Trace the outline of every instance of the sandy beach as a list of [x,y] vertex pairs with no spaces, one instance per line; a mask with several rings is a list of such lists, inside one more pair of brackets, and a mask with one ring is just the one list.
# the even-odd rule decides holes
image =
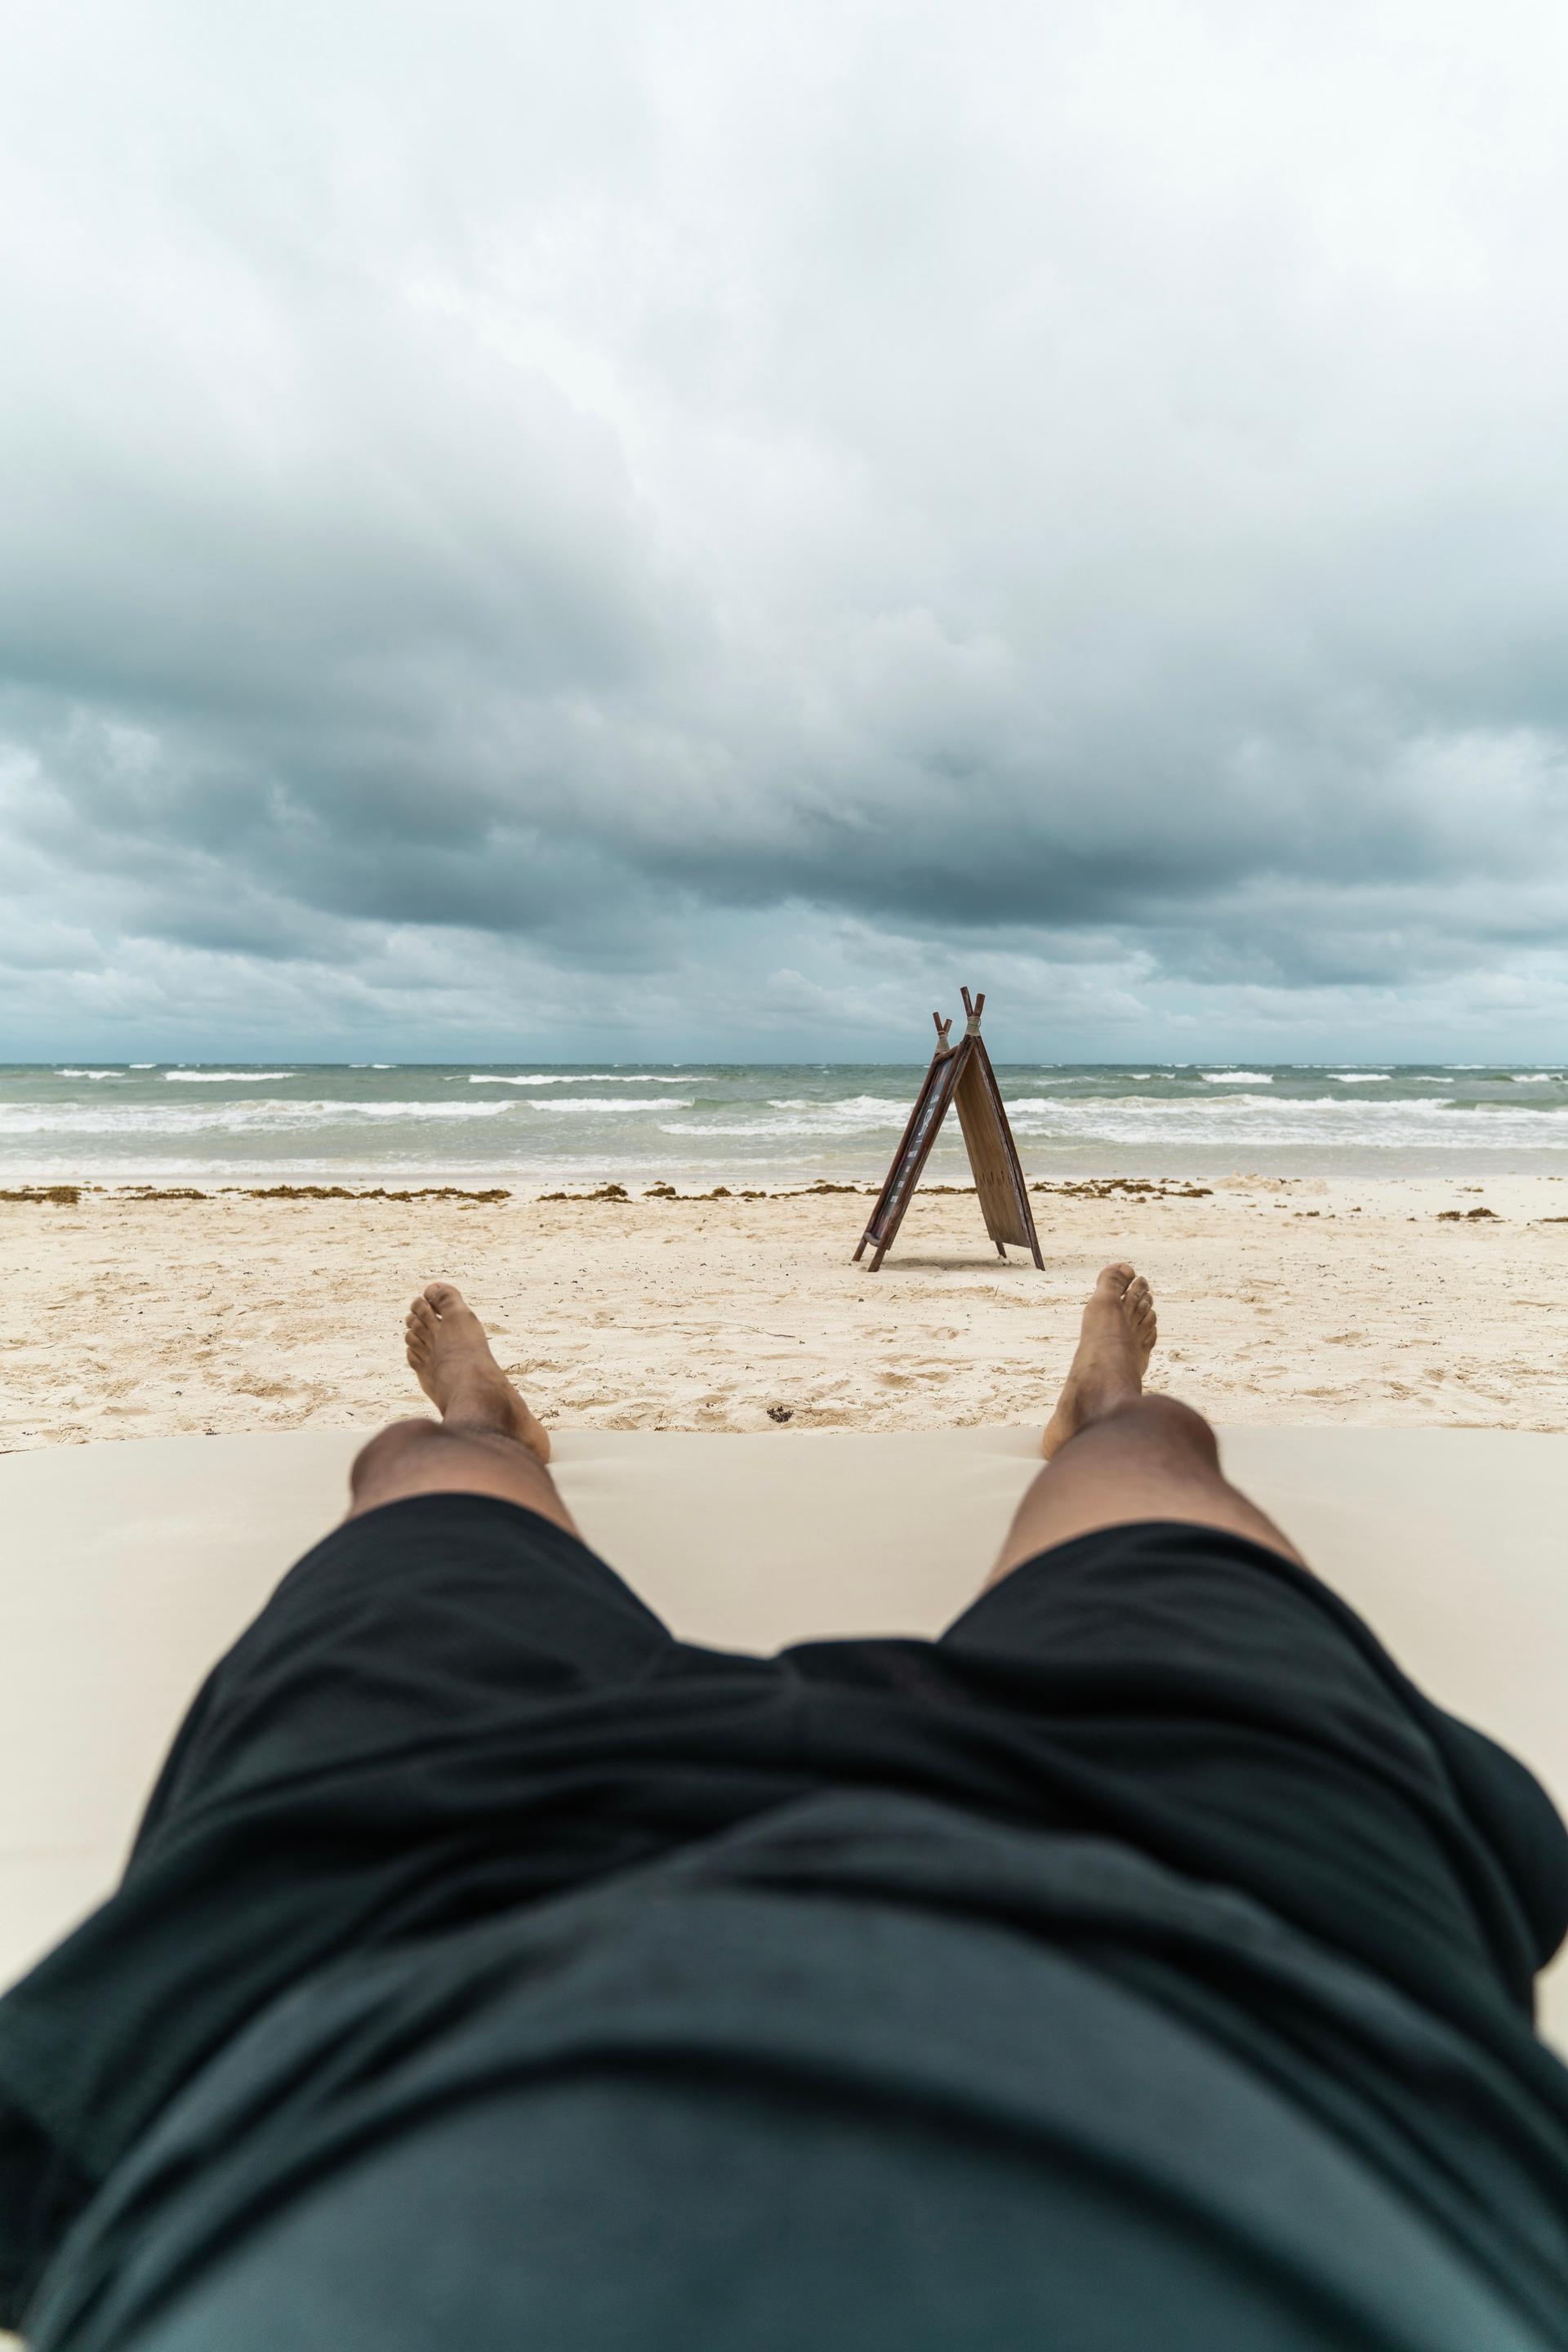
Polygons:
[[973,1196],[921,1192],[881,1273],[848,1262],[870,1202],[845,1190],[742,1198],[407,1195],[95,1191],[0,1199],[7,1280],[0,1347],[0,1450],[187,1433],[377,1423],[423,1404],[401,1360],[400,1320],[412,1290],[437,1275],[459,1280],[494,1331],[498,1352],[548,1424],[724,1430],[933,1427],[1040,1420],[1069,1358],[1082,1295],[1106,1257],[1130,1255],[1154,1282],[1163,1322],[1154,1377],[1222,1422],[1568,1429],[1568,1185],[1557,1176],[1356,1182],[1233,1177],[1208,1186],[1101,1181],[1035,1190],[1046,1271],[991,1252]]

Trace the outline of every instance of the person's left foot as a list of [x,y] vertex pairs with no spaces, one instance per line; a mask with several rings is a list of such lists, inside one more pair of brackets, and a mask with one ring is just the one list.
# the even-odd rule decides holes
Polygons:
[[445,1421],[517,1438],[543,1463],[549,1461],[550,1437],[494,1360],[482,1324],[454,1285],[435,1281],[412,1301],[405,1323],[407,1360]]

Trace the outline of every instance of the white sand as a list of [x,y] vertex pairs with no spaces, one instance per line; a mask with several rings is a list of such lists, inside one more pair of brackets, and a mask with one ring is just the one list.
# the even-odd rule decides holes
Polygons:
[[423,1406],[400,1358],[405,1299],[436,1275],[459,1280],[497,1334],[497,1349],[546,1421],[565,1426],[766,1430],[774,1406],[795,1425],[881,1429],[1038,1422],[1070,1355],[1082,1295],[1107,1256],[1131,1255],[1154,1281],[1163,1317],[1157,1380],[1226,1423],[1449,1424],[1534,1430],[1568,1429],[1568,1183],[1546,1177],[1480,1181],[1333,1184],[1227,1179],[1205,1198],[1035,1196],[1047,1270],[994,1257],[973,1197],[921,1193],[880,1275],[848,1262],[870,1203],[864,1195],[705,1201],[374,1200],[176,1199],[85,1192],[77,1205],[0,1202],[6,1276],[0,1328],[0,1451],[107,1438],[306,1426],[365,1426]]

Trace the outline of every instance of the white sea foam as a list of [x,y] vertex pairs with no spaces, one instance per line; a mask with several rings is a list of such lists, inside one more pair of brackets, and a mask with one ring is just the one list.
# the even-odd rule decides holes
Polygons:
[[853,1124],[868,1118],[878,1124],[891,1117],[901,1124],[908,1117],[913,1097],[912,1089],[910,1096],[884,1097],[865,1094],[834,1102],[797,1097],[768,1098],[767,1108],[786,1112],[803,1112],[824,1118],[836,1118]]
[[773,1118],[706,1117],[675,1125],[662,1124],[660,1132],[697,1140],[709,1138],[742,1139],[829,1139],[901,1129],[908,1119],[910,1103],[909,1098],[861,1096],[836,1103],[816,1102],[806,1098],[770,1098],[766,1108],[781,1115]]
[[1386,1152],[1408,1149],[1490,1152],[1533,1147],[1568,1148],[1568,1109],[1458,1106],[1438,1096],[1399,1100],[1333,1097],[1289,1098],[1243,1096],[1205,1100],[1100,1099],[1071,1104],[1024,1097],[1008,1106],[1020,1138],[1131,1145],[1327,1149],[1336,1153],[1347,1147]]
[[709,1077],[699,1078],[689,1075],[668,1076],[654,1074],[588,1073],[577,1074],[552,1073],[519,1076],[497,1074],[470,1074],[467,1081],[471,1085],[501,1085],[525,1087],[595,1083],[637,1084],[651,1083],[670,1086],[683,1086],[694,1083],[712,1084],[714,1080]]
[[293,1077],[297,1073],[289,1069],[264,1071],[203,1071],[177,1068],[165,1072],[165,1082],[239,1084],[259,1083]]
[[[1103,1097],[1068,1100],[1038,1095],[1014,1097],[1006,1105],[1016,1137],[1037,1145],[1226,1149],[1310,1148],[1337,1154],[1347,1147],[1386,1152],[1405,1150],[1492,1152],[1534,1147],[1568,1149],[1568,1109],[1458,1106],[1433,1096],[1397,1100],[1337,1097],[1289,1097],[1228,1093],[1223,1097],[1163,1100],[1142,1097]],[[795,1097],[769,1098],[765,1115],[706,1116],[660,1123],[660,1132],[697,1146],[709,1140],[795,1143],[881,1133],[902,1127],[910,1106],[902,1099],[863,1097],[835,1105]]]
[[99,1080],[119,1077],[123,1074],[120,1067],[110,1069],[81,1068],[67,1066],[58,1066],[55,1074],[63,1077],[78,1077]]
[[130,1137],[307,1130],[368,1124],[381,1128],[405,1122],[419,1125],[525,1118],[530,1115],[615,1114],[692,1108],[693,1098],[654,1097],[566,1098],[542,1103],[452,1101],[356,1102],[334,1098],[295,1102],[269,1098],[208,1106],[92,1106],[0,1104],[0,1137],[53,1135]]
[[1512,1083],[1526,1085],[1557,1083],[1558,1074],[1549,1073],[1537,1073],[1527,1076],[1513,1074]]
[[532,1114],[570,1115],[586,1112],[599,1112],[617,1115],[634,1111],[682,1109],[695,1108],[695,1097],[625,1097],[616,1098],[584,1097],[565,1097],[503,1104],[496,1107]]
[[1391,1073],[1331,1073],[1334,1084],[1348,1085],[1391,1083]]
[[1273,1084],[1271,1074],[1245,1071],[1231,1072],[1207,1072],[1200,1074],[1205,1083],[1214,1085]]

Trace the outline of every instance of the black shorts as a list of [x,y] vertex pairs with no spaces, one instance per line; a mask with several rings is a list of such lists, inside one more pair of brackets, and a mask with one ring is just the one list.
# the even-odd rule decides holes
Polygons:
[[1042,1830],[1117,1837],[1194,1878],[1234,1887],[1483,2038],[1500,2017],[1514,2032],[1568,1920],[1568,1834],[1523,1766],[1419,1694],[1352,1612],[1316,1579],[1269,1549],[1185,1524],[1138,1523],[1075,1540],[1026,1563],[965,1611],[940,1640],[868,1639],[800,1644],[767,1659],[681,1643],[588,1547],[523,1507],[485,1497],[429,1495],[375,1510],[340,1528],[294,1568],[195,1700],[152,1798],[120,1891],[0,2004],[0,2179],[27,2178],[37,2238],[110,2169],[180,2085],[260,2008],[318,1967],[581,1885],[818,1790],[896,1790]]

